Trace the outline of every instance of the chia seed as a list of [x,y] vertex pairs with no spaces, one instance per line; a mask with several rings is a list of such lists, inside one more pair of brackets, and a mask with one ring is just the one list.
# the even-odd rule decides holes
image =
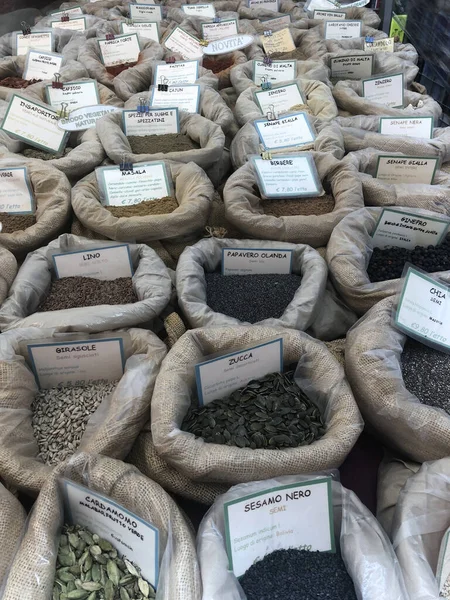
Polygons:
[[16,231],[21,231],[26,229],[30,227],[36,223],[36,219],[34,214],[25,215],[0,212],[0,222],[2,225],[1,233],[12,233]]

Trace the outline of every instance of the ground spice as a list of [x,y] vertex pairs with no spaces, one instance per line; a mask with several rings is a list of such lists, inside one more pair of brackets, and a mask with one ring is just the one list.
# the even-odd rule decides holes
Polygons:
[[308,60],[304,53],[302,49],[299,47],[294,50],[289,52],[284,53],[282,52],[273,53],[269,56],[274,60],[284,59],[289,60]]
[[224,71],[228,69],[234,65],[234,58],[232,54],[218,57],[204,55],[202,65],[205,69],[210,70],[216,74]]
[[320,215],[329,213],[333,211],[335,206],[334,196],[325,194],[321,197],[293,199],[271,199],[261,200],[261,206],[265,214],[277,217],[284,216],[290,216],[301,215],[305,216],[312,215]]
[[26,80],[20,77],[8,77],[0,80],[0,86],[4,87],[20,89],[18,88],[26,88],[31,85],[41,82],[43,80],[37,79]]
[[144,201],[133,205],[121,206],[104,206],[114,217],[131,217],[164,214],[168,214],[174,211],[179,205],[175,198],[168,196],[155,200]]
[[0,223],[2,224],[2,228],[1,233],[11,233],[24,230],[30,227],[36,223],[36,219],[34,214],[23,215],[0,212]]
[[136,65],[138,63],[136,62],[130,62],[132,63],[127,63],[106,67],[105,67],[107,72],[115,77],[124,71]]
[[27,147],[22,152],[23,156],[27,158],[33,158],[42,160],[46,161],[64,157],[69,154],[73,149],[67,146],[62,153],[56,154],[52,153],[32,147]]
[[199,148],[200,146],[187,135],[179,133],[172,133],[174,134],[135,136],[128,136],[127,138],[133,154],[150,154],[176,152],[186,151]]
[[133,288],[132,279],[127,277],[119,278],[112,280],[102,280],[91,278],[76,276],[78,277],[68,277],[53,281],[49,292],[39,307],[38,312],[61,310],[72,308],[96,306],[105,304],[109,305],[128,304],[137,302],[137,297]]

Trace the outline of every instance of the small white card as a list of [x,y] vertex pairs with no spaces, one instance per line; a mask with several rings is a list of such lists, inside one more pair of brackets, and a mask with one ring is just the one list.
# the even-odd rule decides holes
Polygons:
[[288,15],[285,15],[268,19],[261,20],[261,24],[262,23],[266,26],[271,29],[277,27],[285,27],[291,25],[292,21],[291,14],[286,14]]
[[121,30],[123,34],[136,34],[140,35],[145,38],[150,39],[159,43],[159,31],[157,22],[143,22],[138,21],[128,25],[125,21],[121,23]]
[[374,55],[355,55],[353,56],[344,56],[332,58],[330,60],[331,76],[333,78],[339,79],[360,80],[371,76],[373,72],[373,67]]
[[293,155],[277,156],[278,157],[267,160],[257,157],[252,157],[252,161],[258,177],[258,180],[264,196],[268,198],[295,198],[317,196],[321,194],[321,186],[312,156],[297,156]]
[[209,4],[186,4],[182,5],[183,12],[189,16],[200,17],[210,17],[214,18],[216,14],[215,8],[213,4],[207,3]]
[[113,280],[117,278],[128,277],[132,277],[133,273],[131,258],[128,244],[121,244],[113,246],[107,246],[52,255],[55,273],[58,279],[77,276],[93,278],[101,280]]
[[27,80],[37,79],[42,80],[46,80],[53,79],[55,73],[59,73],[62,66],[63,56],[59,54],[35,51],[36,50],[29,50],[23,74],[23,78]]
[[64,83],[63,88],[53,88],[51,84],[46,86],[45,90],[47,101],[53,108],[60,109],[63,102],[68,104],[69,111],[79,108],[98,104],[100,101],[97,82],[94,80],[89,81],[76,81]]
[[387,117],[380,117],[379,133],[386,135],[397,135],[405,137],[413,137],[425,139],[432,139],[434,126],[434,117],[407,117],[403,118]]
[[154,85],[159,85],[163,80],[167,80],[168,85],[176,85],[193,84],[198,80],[199,64],[199,60],[192,60],[190,61],[180,61],[173,63],[166,63],[156,64],[154,75]]
[[124,132],[126,136],[139,136],[154,135],[175,134],[180,132],[178,108],[172,108],[168,109],[152,109],[147,113],[141,113],[135,110],[123,110],[122,115]]
[[153,87],[151,99],[151,106],[156,107],[167,108],[175,106],[181,111],[191,113],[198,113],[200,100],[200,85],[192,84],[193,85],[175,86],[169,86],[168,91],[159,91],[156,86]]
[[305,100],[302,95],[297,82],[283,86],[276,87],[266,91],[255,91],[254,93],[256,101],[264,116],[268,112],[275,112],[276,114],[288,111],[292,109],[296,106],[305,104]]
[[258,132],[260,139],[266,150],[292,147],[304,145],[313,142],[316,136],[311,127],[305,113],[300,112],[289,115],[282,116],[275,120],[262,119],[255,121],[255,126]]
[[362,33],[362,21],[354,20],[329,20],[325,21],[325,39],[328,40],[332,39],[337,40],[343,40],[357,38],[361,37]]
[[93,338],[82,340],[52,343],[31,343],[26,345],[34,374],[40,389],[46,389],[64,386],[76,386],[96,381],[112,382],[121,378],[124,372],[125,358],[122,338]]
[[439,164],[439,157],[419,157],[392,155],[379,155],[374,177],[388,183],[397,184],[432,184],[434,176]]
[[373,247],[382,248],[390,246],[413,249],[417,246],[435,246],[440,244],[447,232],[450,222],[449,218],[438,218],[392,209],[383,209],[375,229],[372,235],[373,241]]
[[228,19],[230,20],[225,20],[215,23],[201,23],[202,31],[202,37],[209,41],[213,41],[221,39],[238,34],[238,28],[236,19]]
[[162,21],[162,9],[160,5],[146,4],[129,4],[129,8],[130,18],[137,21],[141,20],[144,21]]
[[52,11],[51,10],[50,15],[55,16],[61,16],[66,15],[70,16],[77,15],[83,15],[83,12],[81,7],[79,6],[75,6],[77,7],[68,8],[64,10],[60,10]]
[[184,59],[197,59],[203,56],[202,46],[197,38],[188,33],[180,27],[177,26],[164,42],[164,46],[171,51],[181,54]]
[[241,275],[264,274],[290,274],[292,271],[292,262],[293,250],[265,248],[222,248],[222,275]]
[[72,18],[67,21],[56,20],[51,22],[52,28],[57,29],[66,29],[76,31],[85,31],[87,27],[86,26],[86,20],[85,16],[80,18]]
[[318,20],[346,20],[346,15],[345,11],[323,10],[317,9],[319,10],[314,10],[313,19]]
[[278,0],[248,0],[248,7],[251,8],[261,8],[275,12],[279,12],[279,7]]
[[0,169],[0,212],[15,214],[34,214],[34,196],[29,182],[28,171],[26,167],[14,167],[12,168],[4,168]]
[[116,36],[112,40],[103,39],[98,40],[102,61],[106,67],[122,64],[137,62],[140,52],[139,40],[137,34],[128,34],[124,35]]
[[283,372],[283,339],[279,338],[250,348],[230,353],[195,365],[198,398],[200,405],[205,405],[216,399],[223,398],[248,383],[254,379],[259,379],[270,373]]
[[402,108],[404,105],[404,78],[403,73],[383,76],[362,80],[363,92],[363,96],[366,100],[394,108]]
[[54,47],[53,32],[49,31],[47,32],[41,31],[43,32],[34,32],[28,35],[24,35],[20,32],[15,32],[16,44],[16,54],[19,56],[26,55],[29,49],[38,50],[44,52],[52,52]]
[[438,564],[436,572],[436,576],[440,592],[439,596],[444,598],[448,597],[448,593],[443,589],[445,585],[447,589],[447,581],[449,580],[450,572],[450,554],[449,550],[450,528],[448,528],[445,533],[442,539],[441,544],[438,560]]
[[273,34],[269,36],[261,35],[260,40],[267,55],[275,53],[288,53],[294,51],[296,48],[291,32],[288,27],[271,33]]
[[99,186],[103,192],[104,204],[114,206],[127,206],[150,200],[154,200],[171,195],[171,187],[169,182],[166,168],[164,162],[155,161],[148,163],[139,163],[139,165],[134,165],[133,171],[121,171],[119,166],[100,167],[96,169],[96,174]]
[[225,537],[230,570],[238,577],[242,576],[254,563],[270,553],[280,549],[297,549],[311,551],[335,552],[335,546],[331,478],[325,478],[271,488],[224,503]]
[[95,128],[97,120],[110,113],[120,110],[117,107],[109,105],[96,105],[94,106],[85,106],[72,110],[67,118],[61,118],[58,122],[58,128],[65,131],[80,131]]
[[385,52],[394,53],[394,37],[390,38],[385,38],[377,40],[370,42],[364,41],[364,51],[370,51],[376,53],[381,52]]
[[297,68],[297,60],[289,60],[273,61],[270,66],[259,60],[253,60],[253,82],[258,85],[260,85],[265,82],[271,83],[272,85],[286,82],[294,80],[296,78]]

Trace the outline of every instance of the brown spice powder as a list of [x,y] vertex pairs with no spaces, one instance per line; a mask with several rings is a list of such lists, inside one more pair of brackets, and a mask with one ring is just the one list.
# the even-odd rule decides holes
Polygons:
[[107,67],[105,67],[107,72],[115,77],[124,71],[131,67],[135,66],[138,62],[134,62],[130,63],[126,63]]
[[216,57],[204,55],[202,65],[204,68],[210,70],[215,74],[219,73],[226,70],[234,65],[234,60],[233,55],[228,55],[216,58]]
[[43,80],[37,79],[26,80],[20,77],[8,77],[0,80],[0,86],[4,87],[20,89],[26,88],[31,85],[41,82]]
[[133,205],[121,206],[104,206],[114,217],[131,217],[164,214],[168,214],[174,211],[178,206],[176,199],[168,196],[155,200],[144,201]]
[[290,52],[285,53],[281,52],[274,53],[270,55],[271,58],[275,60],[281,59],[292,60],[307,60],[307,58],[300,47],[299,47],[294,50]]
[[30,227],[36,223],[36,219],[34,214],[23,215],[0,212],[0,223],[2,224],[2,228],[1,233],[11,233],[24,230]]
[[178,134],[152,135],[142,136],[127,136],[133,154],[150,154],[174,152],[186,151],[199,148],[199,145],[192,140],[189,136],[180,133]]
[[64,157],[72,151],[72,148],[66,147],[62,153],[56,154],[51,153],[37,148],[31,147],[27,147],[22,152],[23,156],[27,158],[33,158],[43,160],[45,161],[52,160]]
[[277,217],[284,216],[291,216],[300,215],[304,216],[328,214],[334,210],[335,202],[333,196],[327,194],[321,197],[298,199],[273,199],[261,200],[261,205],[265,214]]

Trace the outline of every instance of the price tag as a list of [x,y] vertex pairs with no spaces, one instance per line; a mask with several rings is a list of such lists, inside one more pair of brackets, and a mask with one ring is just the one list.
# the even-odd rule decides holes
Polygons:
[[93,106],[85,106],[75,109],[69,114],[68,118],[61,118],[58,122],[58,128],[65,131],[78,131],[95,128],[97,120],[110,113],[120,110],[117,107],[109,105],[97,105]]
[[434,117],[408,117],[402,118],[384,117],[380,117],[379,132],[385,135],[399,135],[405,137],[415,137],[425,139],[432,139],[434,126]]
[[266,150],[292,147],[299,146],[313,142],[315,139],[315,135],[305,114],[302,112],[280,117],[276,120],[263,119],[255,121],[255,126],[258,132],[260,139]]
[[250,348],[231,353],[195,365],[195,370],[198,396],[200,405],[204,405],[228,395],[246,384],[253,379],[259,379],[270,373],[283,372],[283,338],[279,338]]
[[28,171],[26,167],[15,167],[13,168],[4,168],[0,169],[0,212],[12,214],[34,214],[34,198],[28,175]]
[[275,550],[294,548],[311,551],[328,551],[335,552],[334,528],[331,477],[324,478],[271,488],[224,503],[224,519],[226,544],[230,570],[238,577],[242,576],[256,561]]
[[50,32],[34,32],[28,35],[24,35],[20,32],[15,32],[16,46],[16,54],[19,56],[26,55],[29,49],[38,50],[44,52],[52,52],[54,47],[53,32],[49,31]]
[[45,86],[45,91],[47,102],[54,108],[60,108],[63,102],[67,103],[69,111],[82,107],[99,104],[100,100],[97,83],[94,79],[90,81],[76,81],[64,83],[63,88],[53,88],[51,84]]
[[374,52],[387,52],[394,53],[394,38],[392,37],[390,38],[385,38],[377,40],[370,42],[364,41],[364,50]]
[[210,41],[214,41],[238,34],[237,19],[228,19],[230,20],[225,20],[215,23],[201,23],[202,31],[202,37]]
[[199,17],[208,17],[215,18],[216,12],[213,4],[185,4],[181,6],[184,13],[190,16]]
[[122,338],[90,338],[85,340],[51,343],[27,344],[28,355],[39,389],[48,389],[53,387],[78,385],[94,381],[116,381],[122,377],[125,365],[125,358]]
[[53,153],[58,153],[63,150],[67,141],[67,133],[58,128],[58,114],[52,109],[36,103],[28,98],[14,94],[10,102],[1,127],[6,132],[31,145]]
[[168,85],[174,85],[193,84],[198,80],[199,63],[198,59],[190,61],[156,64],[154,79],[154,85],[156,85],[164,79],[168,79]]
[[48,80],[53,78],[55,73],[60,71],[63,59],[62,55],[53,53],[41,52],[29,49],[23,74],[23,78],[27,80],[37,79],[42,80]]
[[272,65],[266,65],[263,61],[253,60],[253,82],[260,86],[263,82],[267,81],[273,84],[281,83],[294,80],[297,75],[297,61],[295,60],[272,61]]
[[393,209],[383,209],[375,229],[372,235],[373,241],[373,247],[384,248],[387,246],[394,246],[409,249],[413,249],[417,246],[435,246],[441,243],[447,232],[450,221],[448,218],[437,218],[415,213],[410,213]]
[[345,11],[325,10],[318,10],[314,10],[313,19],[318,20],[334,20],[332,21],[341,20],[346,20],[346,15]]
[[394,184],[432,184],[434,176],[439,164],[439,157],[419,157],[392,155],[379,155],[375,172],[375,178]]
[[267,19],[261,20],[265,27],[267,26],[268,28],[273,29],[276,27],[284,27],[288,26],[292,23],[292,19],[290,14],[288,14],[283,16]]
[[275,12],[279,12],[279,7],[278,0],[247,0],[249,9],[250,8],[261,8]]
[[343,56],[330,59],[331,77],[338,79],[360,80],[371,76],[373,72],[373,67],[374,55],[355,55],[353,56]]
[[101,167],[96,169],[96,174],[99,186],[103,192],[105,205],[118,206],[126,206],[136,204],[145,201],[159,199],[171,195],[171,188],[164,162],[156,162],[140,163],[134,167],[133,171],[121,171],[118,166]]
[[135,110],[123,110],[122,115],[124,132],[126,136],[139,136],[154,135],[175,134],[180,132],[179,123],[179,118],[178,109],[173,107],[169,109],[155,109],[151,110],[147,113],[140,113]]
[[363,97],[372,102],[395,108],[402,108],[404,105],[404,78],[403,73],[399,73],[399,74],[380,76],[373,78],[362,80],[363,92]]
[[98,42],[100,50],[102,62],[106,67],[120,64],[133,63],[137,62],[140,52],[139,40],[137,34],[118,35],[112,40],[104,39],[99,39]]
[[322,190],[312,155],[303,156],[287,155],[268,160],[257,157],[252,158],[252,162],[256,170],[260,187],[262,188],[264,195],[268,198],[274,197],[293,198],[317,196],[321,195]]
[[142,577],[156,589],[158,581],[159,569],[159,533],[158,529],[121,505],[105,496],[63,478],[62,485],[65,508],[69,523],[83,526],[110,542],[117,550],[120,556],[126,558],[141,569]]
[[267,112],[275,110],[276,113],[285,112],[296,106],[306,104],[297,83],[294,83],[278,87],[265,91],[254,91],[255,98],[263,114],[267,114]]
[[82,18],[69,19],[69,21],[65,21],[57,20],[51,22],[51,27],[55,29],[65,29],[77,31],[84,31],[87,29],[86,24],[86,17],[80,17]]
[[71,252],[56,254],[52,256],[56,277],[59,279],[76,276],[93,278],[101,280],[113,280],[117,278],[128,277],[132,277],[133,271],[129,247],[126,243],[121,245],[106,246]]
[[327,40],[331,39],[338,40],[342,40],[358,38],[362,36],[362,21],[354,20],[339,20],[329,20],[325,21],[325,39]]
[[260,36],[260,40],[263,46],[265,52],[269,55],[275,53],[286,53],[294,51],[296,47],[289,29],[285,28],[275,32],[273,32],[271,36]]
[[157,89],[157,87],[153,87],[151,99],[151,106],[156,107],[167,108],[175,106],[181,111],[191,113],[198,113],[200,100],[200,85],[185,85],[183,86],[169,86],[168,91],[164,92]]
[[180,27],[177,26],[164,42],[164,46],[168,49],[181,54],[186,59],[197,59],[203,56],[202,46],[197,38],[188,33]]
[[292,270],[292,258],[293,254],[292,250],[261,248],[222,248],[222,275],[241,275],[264,274],[291,274]]
[[159,43],[159,31],[157,22],[145,22],[133,22],[132,26],[124,22],[121,23],[121,30],[123,34],[136,34],[140,35],[145,38],[150,39]]
[[61,10],[51,11],[50,14],[52,16],[60,16],[67,15],[71,16],[76,15],[83,15],[82,7],[78,6],[74,7],[65,9],[66,10]]
[[130,4],[129,7],[130,19],[138,21],[162,21],[162,9],[160,5],[146,4]]

